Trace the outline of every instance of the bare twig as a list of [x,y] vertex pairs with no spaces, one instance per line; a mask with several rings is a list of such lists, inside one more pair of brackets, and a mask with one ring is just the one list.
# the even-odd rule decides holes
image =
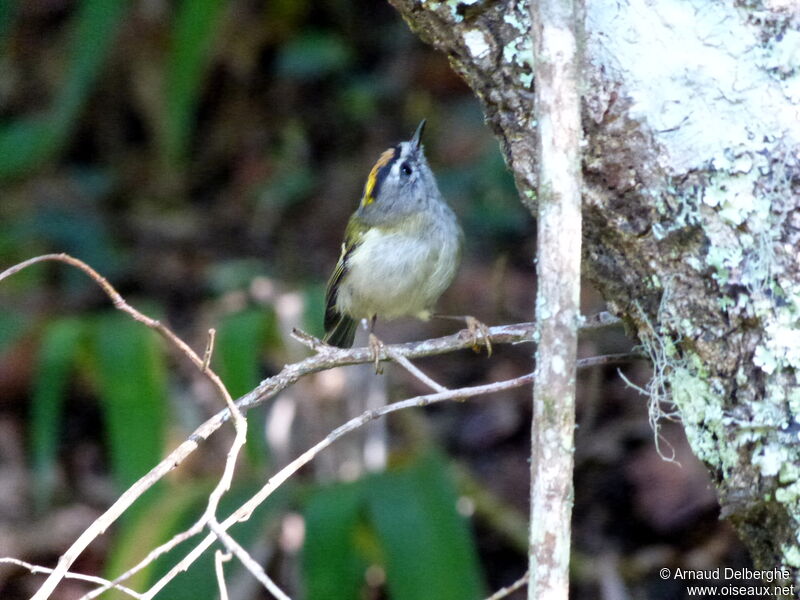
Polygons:
[[185,541],[199,534],[202,530],[205,524],[198,521],[190,528],[185,531],[175,535],[167,542],[153,549],[138,563],[114,579],[101,585],[83,596],[78,600],[92,600],[113,587],[128,579],[146,567],[159,557],[167,553]]
[[[255,389],[237,400],[236,405],[240,410],[245,411],[263,403],[304,376],[335,367],[367,363],[373,360],[369,348],[340,349],[322,345],[319,353],[297,363],[285,366],[278,374],[265,380]],[[219,412],[197,428],[188,438],[120,497],[98,520],[106,528],[141,495],[171,470],[178,466],[204,441],[209,437],[231,417],[230,408]],[[452,335],[419,342],[384,346],[384,354],[387,348],[398,356],[414,358],[444,353],[454,349],[469,348],[471,343],[457,333]],[[113,581],[124,581],[159,557],[200,532],[206,522],[203,517],[188,530],[178,535],[152,551],[139,563]],[[490,327],[490,334],[494,343],[516,343],[529,342],[533,331],[533,323]],[[78,554],[91,542],[86,531],[73,545],[71,552],[81,544]],[[106,589],[95,589],[81,600],[91,600]],[[596,319],[587,328],[602,327],[606,324]]]
[[614,354],[594,356],[578,360],[579,368],[583,369],[587,368],[612,364],[629,362],[635,360],[640,360],[648,358],[640,352],[629,352],[627,353],[620,353]]
[[[346,423],[334,431],[327,437],[287,466],[273,477],[261,492],[263,496],[251,506],[250,512],[293,474],[336,440],[350,432],[363,426],[375,419],[399,410],[454,399],[465,399],[476,395],[492,393],[524,385],[533,379],[528,375],[513,380],[469,388],[462,388],[454,390],[445,390],[440,394],[421,396],[392,404],[375,411],[368,411]],[[186,540],[199,533],[206,521],[204,516],[190,529],[177,535],[166,543],[150,552],[144,560],[113,581],[123,581],[142,569],[158,557],[170,551]],[[204,540],[202,548],[197,547],[191,552],[196,553],[192,559],[184,559],[186,564],[178,566],[166,576],[162,582],[158,582],[143,596],[144,600],[152,598],[176,575],[187,568],[210,544],[213,539],[210,535]],[[578,361],[578,368],[588,368],[603,364],[638,358],[640,354],[630,353],[583,358]],[[109,588],[105,587],[94,590],[81,600],[90,600]],[[236,522],[235,514],[219,525],[226,529]],[[249,518],[249,514],[244,514],[242,520]]]
[[447,391],[447,388],[443,386],[431,378],[414,365],[410,360],[399,354],[392,347],[384,347],[387,355],[393,360],[405,368],[410,373],[419,380],[435,391],[440,392]]
[[233,538],[225,531],[214,518],[209,523],[209,528],[230,553],[234,554],[248,571],[278,600],[292,600],[272,580],[257,561]]
[[[124,586],[117,584],[113,584],[104,578],[67,571],[63,577],[67,579],[72,579],[84,581],[96,584],[102,584],[120,591],[136,599],[142,599],[142,595]],[[0,559],[0,563],[5,563],[17,565],[26,569],[33,574],[52,574],[54,570],[52,569],[36,565],[14,558],[5,557]]]
[[512,584],[499,590],[487,598],[486,600],[500,600],[508,596],[528,583],[529,579],[529,572],[526,572],[525,574]]
[[205,371],[209,368],[211,358],[213,353],[216,335],[216,329],[212,328],[208,331],[207,345],[204,353],[202,366],[200,370]]
[[220,600],[228,600],[227,586],[225,580],[223,563],[229,561],[232,555],[229,553],[225,553],[218,549],[215,553],[214,565],[215,563],[215,573],[218,585],[220,596]]

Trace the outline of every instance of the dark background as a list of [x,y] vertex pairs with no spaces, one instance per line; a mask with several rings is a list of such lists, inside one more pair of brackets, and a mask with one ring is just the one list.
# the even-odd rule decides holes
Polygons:
[[[420,119],[428,118],[424,144],[441,188],[463,223],[467,241],[459,276],[440,302],[441,313],[474,315],[490,325],[531,320],[533,312],[535,224],[521,204],[476,100],[441,55],[419,42],[385,2],[329,0],[137,2],[37,0],[0,4],[0,269],[41,253],[66,252],[97,268],[136,308],[162,319],[199,351],[209,326],[220,329],[215,364],[235,395],[307,353],[286,335],[294,324],[320,336],[325,282],[337,259],[344,225],[358,202],[366,174],[383,149],[411,135]],[[221,406],[188,365],[150,332],[111,311],[108,301],[86,277],[61,263],[35,265],[0,284],[0,554],[51,566],[74,538],[131,483]],[[396,585],[405,539],[391,533],[380,516],[417,476],[442,493],[426,504],[432,529],[451,518],[455,496],[468,527],[437,537],[436,557],[457,546],[464,551],[469,591],[444,597],[479,597],[518,578],[526,569],[530,390],[526,389],[390,417],[388,472],[337,485],[337,470],[306,469],[249,531],[250,543],[268,547],[263,564],[294,597],[413,598]],[[572,574],[574,598],[684,598],[686,583],[659,579],[660,567],[702,569],[748,565],[744,551],[719,513],[707,474],[690,453],[679,425],[665,424],[661,451],[681,463],[665,462],[656,454],[645,398],[621,380],[618,369],[639,385],[647,385],[650,367],[642,360],[583,371],[579,380]],[[229,436],[209,443],[81,557],[75,571],[117,575],[196,512],[222,465]],[[464,351],[419,362],[426,371],[448,387],[499,380],[531,371],[531,346],[497,348],[492,358]],[[351,533],[329,547],[344,543],[355,562],[349,580],[324,593],[326,570],[309,566],[316,550],[286,541],[299,521],[318,532],[345,514],[343,496],[353,493],[363,501]],[[269,411],[251,413],[251,438],[233,497],[266,480],[283,458],[262,438]],[[300,389],[313,405],[301,408],[290,456],[316,440],[302,428],[331,407],[312,402],[329,395],[330,379],[315,378]],[[386,341],[406,341],[453,332],[454,322],[379,324],[379,333]],[[27,598],[43,579],[14,566],[0,565],[0,597]],[[582,356],[628,351],[633,344],[618,327],[588,335],[579,348]],[[392,365],[386,372],[389,401],[426,391]],[[177,580],[170,597],[216,597],[199,576]],[[62,584],[54,598],[77,598],[89,588],[73,580]],[[584,312],[602,311],[603,303],[586,284]],[[389,520],[401,523],[412,500],[397,503]],[[244,586],[237,597],[268,597]],[[433,580],[444,581],[447,573],[432,571]],[[332,416],[329,429],[344,421]]]

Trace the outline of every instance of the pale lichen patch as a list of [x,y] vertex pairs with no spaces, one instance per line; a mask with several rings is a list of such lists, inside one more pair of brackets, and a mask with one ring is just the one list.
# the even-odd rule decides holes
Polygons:
[[483,32],[476,29],[472,29],[465,32],[463,36],[466,47],[474,59],[481,59],[488,55],[491,48]]
[[520,83],[526,88],[530,88],[533,81],[533,74],[534,56],[532,38],[530,34],[531,23],[527,8],[524,3],[519,3],[525,10],[520,11],[518,7],[503,15],[503,21],[513,29],[516,34],[503,48],[502,54],[504,63],[515,65],[521,68]]
[[[782,123],[800,122],[800,106],[792,100],[800,91],[798,36],[786,33],[763,40],[760,29],[747,21],[746,15],[731,4],[693,0],[632,0],[622,5],[615,3],[591,3],[587,4],[588,58],[605,69],[625,70],[626,89],[622,91],[633,100],[629,117],[647,122],[664,150],[659,159],[666,170],[678,174],[704,167],[702,163],[710,157],[722,157],[727,149],[742,147],[754,148],[757,139],[767,151],[773,146],[775,132],[783,130]],[[800,143],[800,129],[783,141],[789,145]],[[759,60],[751,59],[754,52],[759,53]],[[625,56],[625,65],[618,61]]]

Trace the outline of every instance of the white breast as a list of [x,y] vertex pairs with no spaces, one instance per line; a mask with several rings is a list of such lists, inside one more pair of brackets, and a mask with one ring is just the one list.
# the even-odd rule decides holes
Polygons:
[[347,265],[347,272],[340,285],[337,297],[337,310],[357,319],[370,318],[375,315],[389,319],[407,315],[425,318],[438,299],[454,278],[460,258],[460,229],[448,207],[447,218],[435,225],[422,228],[424,235],[416,235],[395,231],[381,231],[376,228],[367,232],[358,248],[351,255]]

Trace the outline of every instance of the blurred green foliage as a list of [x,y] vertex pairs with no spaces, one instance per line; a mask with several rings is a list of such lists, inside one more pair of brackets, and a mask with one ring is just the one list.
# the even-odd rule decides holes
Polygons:
[[211,55],[211,48],[226,4],[225,0],[184,0],[178,9],[173,27],[171,50],[167,62],[165,77],[165,91],[166,121],[163,131],[162,150],[167,160],[173,163],[185,159],[194,118],[200,99],[201,86]]
[[165,364],[161,342],[153,333],[124,314],[115,312],[98,316],[94,323],[91,360],[100,395],[107,429],[111,463],[117,489],[125,490],[158,463],[162,456],[166,430],[167,398],[168,397]]
[[[79,6],[71,33],[70,54],[61,88],[44,114],[28,116],[0,125],[0,179],[23,174],[38,166],[58,152],[75,129],[77,118],[95,84],[128,4],[125,0],[84,0]],[[6,14],[0,14],[0,17],[10,17],[11,9],[5,9]]]
[[[149,550],[167,541],[173,536],[191,527],[206,507],[209,494],[216,481],[200,480],[171,485],[167,493],[161,494],[133,519],[127,522],[116,538],[106,570],[110,579],[117,576],[139,562]],[[168,584],[158,596],[171,600],[192,600],[216,597],[217,582],[213,567],[213,546],[185,572]],[[291,484],[280,489],[255,510],[248,521],[233,526],[228,532],[245,548],[250,548],[274,526],[281,512],[285,511],[293,494]],[[160,558],[138,573],[129,583],[138,589],[146,589],[166,574],[177,561],[187,553],[192,542],[188,542]],[[217,514],[218,520],[222,521],[258,490],[263,482],[251,480],[237,483],[221,500]],[[117,600],[130,597],[119,592],[109,592],[108,597]],[[225,569],[240,572],[244,568],[232,561]]]
[[[529,227],[495,143],[487,137],[477,104],[445,62],[424,50],[384,2],[185,0],[175,3],[130,3],[119,0],[79,0],[75,2],[0,2],[0,268],[45,252],[69,252],[104,274],[132,304],[164,319],[185,339],[202,340],[201,324],[218,329],[213,363],[234,397],[246,393],[286,358],[272,301],[284,291],[298,292],[306,330],[321,335],[325,280],[337,257],[345,221],[357,204],[365,176],[381,149],[409,135],[422,116],[429,120],[426,148],[446,196],[451,199],[467,230],[467,254],[481,255],[485,246],[504,247]],[[103,444],[101,460],[119,493],[163,458],[170,435],[192,429],[170,391],[188,386],[159,336],[117,311],[84,275],[59,263],[33,267],[0,284],[0,356],[30,356],[33,367],[26,379],[27,434],[36,510],[43,511],[78,493],[68,480],[69,436],[94,435]],[[278,510],[302,506],[308,524],[302,582],[309,598],[357,598],[368,564],[382,566],[391,598],[475,598],[484,591],[472,535],[455,508],[456,498],[444,458],[435,455],[351,484],[282,492],[235,533],[246,546],[274,525]],[[141,552],[191,523],[211,486],[205,474],[193,480],[166,481],[134,507],[113,537],[106,570],[115,575],[141,558]],[[251,410],[246,464],[223,503],[223,514],[263,482],[269,461],[264,432],[265,409]],[[210,556],[164,590],[167,598],[197,598],[215,586]],[[154,581],[175,556],[170,555],[137,576],[137,585]],[[276,289],[268,299],[254,302],[249,286],[258,277]],[[96,411],[102,432],[93,431],[94,421],[75,423],[68,412]]]
[[153,332],[121,313],[114,312],[91,316],[60,318],[47,323],[43,331],[33,382],[30,419],[32,464],[35,489],[35,504],[39,511],[49,507],[54,491],[56,467],[65,418],[65,407],[76,373],[92,379],[101,398],[109,450],[109,460],[116,488],[121,493],[158,463],[163,453],[167,420],[166,367],[160,345]]
[[320,489],[309,497],[303,513],[306,525],[306,540],[303,551],[303,565],[307,599],[348,600],[361,597],[361,590],[364,584],[364,574],[369,563],[358,547],[358,536],[364,508],[364,480],[353,483],[334,485]]
[[71,378],[76,365],[81,338],[85,337],[86,329],[84,320],[72,317],[50,321],[43,332],[33,384],[31,401],[30,432],[34,490],[34,500],[39,511],[49,508],[55,486],[57,454],[62,431],[63,409]]
[[[274,347],[280,344],[280,339],[277,329],[277,323],[273,312],[254,308],[227,315],[220,322],[214,356],[217,371],[233,398],[238,398],[254,388],[261,379],[261,360],[263,348],[267,346]],[[246,451],[251,464],[264,467],[268,450],[263,433],[259,427],[249,427]],[[251,411],[248,418],[254,423],[262,423],[265,415],[265,407],[258,407]]]
[[260,381],[260,366],[262,349],[267,345],[274,346],[281,342],[277,329],[277,324],[274,313],[260,308],[253,308],[226,315],[220,323],[214,357],[218,372],[232,396],[236,398],[253,389]]
[[468,600],[484,597],[484,590],[475,545],[465,520],[456,510],[457,496],[446,462],[438,453],[428,451],[404,467],[373,475],[353,483],[337,485],[315,491],[305,505],[306,543],[304,547],[303,566],[308,600],[346,600],[362,597],[366,567],[371,564],[382,566],[390,597],[394,600]]
[[309,81],[317,79],[343,71],[351,65],[352,59],[352,51],[341,36],[329,31],[304,31],[283,46],[278,56],[276,67],[276,71],[278,75]]
[[0,3],[0,44],[4,39],[6,34],[12,26],[20,3],[20,0],[7,0]]
[[482,598],[485,591],[482,584],[476,548],[464,518],[456,512],[457,496],[454,485],[448,474],[447,464],[439,455],[431,453],[423,456],[421,460],[405,469],[385,476],[378,476],[368,485],[367,496],[369,514],[374,523],[386,560],[386,574],[389,593],[394,600],[420,600],[427,598],[466,600]]

